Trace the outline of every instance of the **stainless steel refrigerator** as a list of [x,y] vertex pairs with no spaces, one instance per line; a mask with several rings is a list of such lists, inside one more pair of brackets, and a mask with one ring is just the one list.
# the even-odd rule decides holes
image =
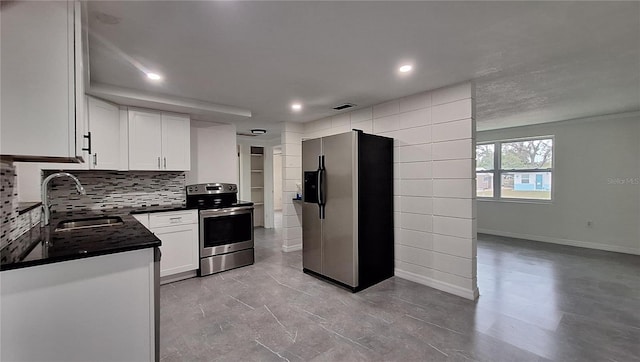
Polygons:
[[393,194],[393,139],[355,131],[302,141],[303,197],[302,222],[303,234],[303,271],[347,288],[354,292],[361,290],[392,276],[394,267]]

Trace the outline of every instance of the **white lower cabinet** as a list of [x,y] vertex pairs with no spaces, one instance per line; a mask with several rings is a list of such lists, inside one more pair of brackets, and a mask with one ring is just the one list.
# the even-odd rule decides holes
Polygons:
[[0,336],[0,361],[158,361],[156,332],[159,301],[156,286],[157,279],[154,260],[154,248],[137,250],[10,270],[3,270],[0,274],[2,308],[0,308],[0,317],[2,332]]
[[162,244],[160,248],[162,253],[160,265],[160,277],[163,278],[163,282],[167,282],[182,279],[178,278],[173,279],[168,277],[180,274],[190,278],[199,267],[198,215],[196,210],[187,210],[183,211],[162,212],[138,215],[134,216],[161,240]]
[[161,250],[162,254],[160,275],[163,277],[179,273],[198,269],[197,227],[197,225],[185,225],[183,226],[175,226],[153,229],[151,229],[162,242]]

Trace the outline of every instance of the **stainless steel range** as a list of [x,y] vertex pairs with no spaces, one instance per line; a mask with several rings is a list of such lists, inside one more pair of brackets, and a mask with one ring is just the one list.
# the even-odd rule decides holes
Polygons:
[[200,266],[198,275],[203,276],[243,266],[254,264],[253,202],[237,202],[237,185],[224,183],[209,183],[207,184],[196,184],[186,186],[187,207],[199,209]]

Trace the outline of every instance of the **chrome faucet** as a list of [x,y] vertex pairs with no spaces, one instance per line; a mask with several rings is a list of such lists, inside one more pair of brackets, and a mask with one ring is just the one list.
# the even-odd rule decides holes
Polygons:
[[46,226],[49,224],[50,214],[50,205],[48,205],[48,185],[51,180],[55,178],[64,177],[68,177],[72,179],[75,183],[78,193],[82,195],[86,195],[86,191],[76,176],[66,172],[59,172],[50,175],[44,179],[42,183],[41,194],[42,201],[43,207],[43,211],[42,226]]

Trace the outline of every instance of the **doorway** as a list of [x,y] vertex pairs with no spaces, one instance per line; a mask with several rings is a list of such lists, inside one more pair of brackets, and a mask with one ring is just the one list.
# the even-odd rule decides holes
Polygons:
[[274,222],[274,228],[282,228],[282,183],[282,150],[281,146],[275,146],[273,149],[273,200]]

